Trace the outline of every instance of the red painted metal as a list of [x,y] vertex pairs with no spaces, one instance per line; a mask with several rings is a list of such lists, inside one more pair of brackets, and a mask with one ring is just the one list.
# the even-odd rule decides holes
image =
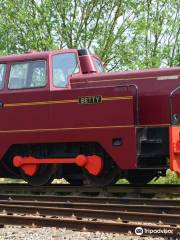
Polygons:
[[[134,103],[133,99],[126,99],[110,100],[117,97],[133,96],[133,92],[126,89],[122,90],[115,87],[104,89],[79,89],[75,91],[64,91],[66,90],[48,91],[49,87],[35,90],[31,89],[23,91],[12,90],[7,93],[1,94],[1,100],[7,104],[13,103],[34,102],[63,101],[62,103],[56,104],[45,104],[28,106],[8,107],[0,110],[1,123],[0,128],[0,147],[1,145],[0,159],[11,145],[17,143],[42,143],[45,141],[50,143],[67,142],[97,142],[104,148],[121,169],[133,169],[137,167],[136,152],[136,130],[134,126]],[[81,96],[95,96],[97,95],[102,95],[105,100],[100,104],[96,104],[82,105],[78,103],[78,98]],[[120,147],[112,147],[112,139],[121,137],[124,144]],[[74,100],[77,102],[64,103],[64,100]],[[9,123],[7,119],[14,119]],[[131,146],[131,151],[129,151],[129,146]]]
[[[99,87],[99,88],[111,86],[115,86],[125,84],[135,84],[138,86],[139,100],[139,107],[140,125],[152,125],[169,124],[170,116],[169,98],[171,91],[180,85],[180,67],[172,67],[174,68],[156,69],[142,70],[132,71],[116,72],[88,74],[85,78],[83,75],[76,76],[72,76],[70,80],[72,89],[75,89],[93,87]],[[180,111],[178,98],[174,98],[174,105],[177,109],[179,115],[180,115]],[[175,79],[168,79],[168,75],[170,77],[174,76],[178,78]],[[161,77],[164,76],[164,80],[157,80],[163,78]]]
[[96,176],[99,175],[103,168],[103,161],[101,157],[95,155],[91,156],[79,155],[75,158],[58,158],[38,159],[30,156],[28,157],[15,156],[13,159],[13,165],[16,167],[20,167],[27,175],[32,176],[37,172],[39,163],[40,164],[75,164],[80,167],[84,167],[89,173]]
[[83,56],[79,56],[79,58],[81,66],[82,72],[86,74],[89,73],[95,73],[97,72],[92,59],[91,55],[85,55]]
[[[137,160],[138,153],[137,144],[137,129],[143,127],[158,127],[170,125],[170,114],[169,97],[172,90],[180,85],[180,68],[154,69],[149,70],[118,72],[112,73],[101,73],[83,74],[83,68],[86,64],[86,57],[79,57],[76,49],[67,49],[69,50],[42,52],[43,53],[35,52],[18,55],[0,57],[0,63],[7,63],[7,70],[5,88],[0,91],[0,101],[4,103],[4,108],[0,109],[0,160],[11,146],[15,144],[51,143],[96,142],[105,150],[121,170],[125,169],[136,169],[138,165]],[[11,64],[19,61],[34,60],[37,59],[43,59],[47,61],[47,85],[43,88],[16,90],[8,90],[8,81]],[[71,77],[67,89],[63,89],[55,88],[52,83],[52,70],[51,63],[53,54],[63,53],[66,52],[73,52],[77,54],[80,71]],[[88,96],[98,96],[102,96],[103,101],[99,104],[78,104],[79,97]],[[180,115],[180,108],[179,106],[180,98],[178,93],[172,100],[173,104],[173,111]],[[139,123],[136,122],[137,115],[136,108],[137,97],[134,87],[126,87],[131,84],[135,84],[138,88],[139,110]],[[124,143],[118,147],[112,145],[112,139],[121,138]],[[31,170],[32,175],[36,170],[32,163]],[[91,168],[92,164],[90,163],[89,172]],[[93,65],[88,67],[93,69]],[[32,106],[27,104],[32,102]],[[176,78],[171,79],[172,75]],[[90,158],[87,165],[91,162]]]
[[21,166],[20,166],[24,173],[29,176],[32,176],[36,174],[38,170],[39,166],[38,164],[25,164]]
[[180,126],[171,126],[169,129],[170,142],[169,140],[170,147],[170,166],[171,170],[176,172],[179,178],[180,176]]

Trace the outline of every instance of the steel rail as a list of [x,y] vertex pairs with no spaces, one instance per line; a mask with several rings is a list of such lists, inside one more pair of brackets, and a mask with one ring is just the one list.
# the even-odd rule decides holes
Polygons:
[[72,203],[70,202],[77,203],[98,203],[107,204],[105,203],[112,204],[123,204],[130,205],[128,204],[143,205],[152,205],[165,206],[163,205],[170,206],[180,206],[180,200],[165,199],[135,198],[130,198],[124,197],[126,198],[114,197],[101,197],[97,196],[97,197],[77,196],[49,195],[41,195],[11,194],[0,194],[0,200],[14,200],[19,201],[17,200],[24,201],[37,201],[56,202],[65,202]]
[[143,186],[135,186],[127,184],[122,184],[104,187],[86,186],[73,186],[66,184],[54,184],[47,186],[34,187],[26,184],[0,184],[0,192],[12,192],[25,191],[34,192],[45,193],[49,192],[58,193],[107,193],[140,193],[138,194],[145,193],[157,193],[176,194],[180,194],[180,185],[165,185],[157,184],[159,185],[154,184]]
[[40,201],[36,201],[8,200],[10,201],[4,200],[0,200],[0,210],[2,210],[2,206],[6,205],[29,206],[43,207],[62,208],[85,209],[93,210],[116,211],[137,212],[142,213],[169,214],[179,214],[180,216],[180,206],[176,206],[146,205],[141,205],[133,204],[135,205],[129,204],[114,204],[94,203],[90,203],[92,204],[86,203],[65,202],[52,202]]
[[166,226],[162,225],[156,226],[158,225],[145,225],[133,224],[110,222],[104,222],[90,221],[70,219],[61,219],[37,217],[23,216],[13,216],[1,215],[0,213],[0,224],[17,225],[29,226],[44,227],[52,227],[65,228],[74,230],[95,231],[109,232],[124,233],[134,233],[136,228],[140,226],[143,227],[144,233],[143,235],[151,235],[146,231],[150,230],[149,231],[155,230],[155,232],[150,234],[152,235],[150,236],[163,236],[170,237],[179,236],[180,232],[180,228],[178,227]]
[[87,218],[113,220],[130,221],[134,221],[157,223],[161,222],[161,224],[175,225],[179,225],[180,223],[180,215],[170,214],[163,214],[135,212],[118,211],[100,210],[85,209],[73,208],[67,208],[49,207],[45,207],[26,205],[28,206],[16,205],[0,204],[0,211],[3,212],[10,213],[33,214],[45,216],[65,217],[69,217],[73,216],[77,218]]

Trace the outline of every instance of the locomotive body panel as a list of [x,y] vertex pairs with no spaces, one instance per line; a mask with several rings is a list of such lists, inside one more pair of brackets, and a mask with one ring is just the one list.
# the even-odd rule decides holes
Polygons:
[[[113,127],[103,126],[105,127],[89,128],[82,128],[60,129],[40,129],[28,131],[10,132],[0,132],[1,138],[0,144],[1,148],[1,157],[5,154],[9,147],[15,144],[30,144],[37,143],[35,144],[52,143],[81,143],[86,142],[91,143],[99,143],[101,146],[113,160],[117,164],[120,169],[137,169],[136,144],[136,131],[134,127]],[[122,146],[113,146],[111,141],[115,138],[122,139]]]
[[[156,70],[158,69],[136,71],[132,72],[124,72],[110,73],[89,75],[84,78],[79,76],[74,76],[71,80],[71,84],[72,88],[95,87],[115,85],[114,86],[125,84],[133,84],[137,85],[138,89],[139,103],[139,125],[143,126],[158,125],[170,125],[170,94],[174,89],[180,85],[180,68],[172,68],[170,69],[164,69]],[[173,99],[173,105],[178,107],[178,99]],[[180,117],[180,109],[176,107],[177,113]],[[177,96],[179,92],[178,91]]]
[[[19,155],[19,159],[26,158],[26,172],[28,172],[28,165],[34,164],[42,159],[50,165],[53,158],[60,162],[61,158],[65,161],[69,158],[70,162],[77,158],[84,161],[90,159],[88,164],[93,164],[94,159],[98,159],[100,165],[105,166],[102,174],[113,171],[109,179],[110,184],[115,169],[132,182],[137,178],[142,178],[145,182],[158,174],[159,170],[168,168],[167,157],[169,157],[168,144],[172,145],[171,138],[169,143],[168,127],[172,124],[178,124],[180,119],[180,93],[179,89],[180,83],[180,68],[159,69],[111,73],[100,73],[93,60],[94,56],[98,62],[100,60],[93,55],[87,55],[77,49],[54,51],[40,53],[34,52],[20,55],[0,57],[0,64],[7,64],[4,86],[0,91],[0,158],[4,163],[8,162],[12,172],[19,174],[17,169],[12,160],[14,156]],[[26,78],[28,84],[33,78],[33,70],[42,79],[47,80],[36,88],[36,83],[30,84],[24,88],[19,85],[22,81],[16,68],[12,76],[12,67],[25,62],[29,64]],[[62,61],[65,67],[72,66],[68,70],[74,69],[71,74],[67,71],[60,73],[59,65]],[[67,56],[66,53],[74,53],[74,59],[71,64],[64,62]],[[66,81],[56,82],[57,78],[66,72]],[[63,60],[57,57],[62,53],[66,56]],[[38,168],[37,164],[33,168],[35,173]],[[11,86],[10,77],[15,84]],[[78,167],[75,172],[81,173]],[[33,69],[28,69],[31,64]],[[53,60],[55,55],[57,61]],[[48,174],[48,169],[44,175]]]
[[[84,142],[95,142],[101,145],[117,164],[121,169],[133,169],[137,167],[136,152],[136,131],[134,126],[136,117],[134,107],[135,98],[134,93],[131,89],[115,87],[88,89],[60,89],[50,90],[50,76],[45,88],[13,90],[7,90],[0,92],[0,98],[4,105],[0,113],[1,118],[0,135],[0,144],[1,148],[0,155],[1,159],[11,145],[18,144],[53,143]],[[93,102],[89,104],[85,102],[81,104],[78,99],[83,98],[93,97],[91,98],[101,97],[101,102]],[[122,139],[122,146],[113,146],[113,139]],[[129,146],[131,146],[131,151],[128,151]],[[49,71],[46,75],[49,76]]]

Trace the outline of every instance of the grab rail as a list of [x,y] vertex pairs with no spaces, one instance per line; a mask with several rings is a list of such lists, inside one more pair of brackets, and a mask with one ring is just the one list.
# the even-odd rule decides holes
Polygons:
[[180,86],[177,87],[171,91],[169,100],[170,110],[170,123],[173,124],[174,123],[176,119],[173,118],[176,116],[173,116],[173,111],[172,107],[173,109],[172,104],[172,97],[180,90]]
[[126,88],[130,87],[134,87],[136,92],[136,125],[139,125],[139,90],[137,85],[135,84],[126,84],[122,85],[118,85],[114,87],[128,87]]

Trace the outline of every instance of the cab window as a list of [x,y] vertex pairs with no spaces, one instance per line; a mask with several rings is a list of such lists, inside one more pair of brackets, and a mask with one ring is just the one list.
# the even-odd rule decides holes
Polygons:
[[12,64],[10,72],[9,85],[9,89],[21,89],[34,88],[41,87],[45,86],[47,81],[46,74],[46,62],[43,60],[38,60],[36,61],[31,61],[18,63]]
[[68,77],[75,73],[79,72],[79,68],[77,58],[75,53],[60,53],[62,54],[53,55],[52,58],[52,75],[53,83],[55,87],[63,88],[67,87],[68,83]]
[[5,76],[6,70],[6,64],[0,64],[0,89],[3,89],[4,85]]
[[100,72],[104,72],[105,71],[103,66],[101,62],[101,61],[94,57],[93,56],[93,61],[99,73]]

